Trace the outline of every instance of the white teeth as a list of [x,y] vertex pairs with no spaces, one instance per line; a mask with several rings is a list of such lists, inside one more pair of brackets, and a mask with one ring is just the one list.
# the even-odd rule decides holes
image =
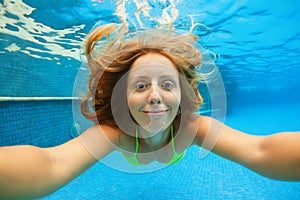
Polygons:
[[145,111],[143,112],[150,113],[155,113],[166,112],[168,110],[156,110],[154,111]]

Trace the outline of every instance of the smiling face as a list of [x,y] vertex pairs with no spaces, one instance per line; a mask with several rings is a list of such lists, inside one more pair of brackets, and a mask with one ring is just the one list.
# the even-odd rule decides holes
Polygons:
[[148,53],[138,58],[132,65],[128,75],[127,99],[130,112],[137,123],[144,129],[152,133],[156,133],[164,130],[170,126],[177,114],[179,107],[181,96],[181,92],[178,72],[172,62],[166,57],[157,53]]

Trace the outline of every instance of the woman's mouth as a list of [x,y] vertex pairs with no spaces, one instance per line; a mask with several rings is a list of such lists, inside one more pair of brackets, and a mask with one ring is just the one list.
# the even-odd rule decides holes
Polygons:
[[161,116],[166,114],[168,110],[146,110],[148,111],[143,111],[144,114],[148,116]]

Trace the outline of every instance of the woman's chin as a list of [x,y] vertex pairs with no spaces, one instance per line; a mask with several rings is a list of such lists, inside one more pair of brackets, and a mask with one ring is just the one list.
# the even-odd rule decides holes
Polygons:
[[141,127],[148,132],[151,133],[149,136],[150,137],[156,134],[165,130],[168,126],[166,123],[153,123],[152,121],[152,123],[142,126]]

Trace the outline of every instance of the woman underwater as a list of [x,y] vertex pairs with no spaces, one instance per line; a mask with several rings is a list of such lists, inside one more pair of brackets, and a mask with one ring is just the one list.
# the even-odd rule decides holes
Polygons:
[[[121,28],[118,33],[116,24],[107,24],[93,30],[86,38],[84,49],[90,71],[89,85],[87,94],[81,103],[81,110],[84,116],[94,122],[95,126],[88,129],[80,136],[58,146],[47,148],[41,148],[29,145],[0,147],[0,192],[1,198],[36,198],[50,194],[81,174],[98,161],[115,150],[120,151],[128,162],[136,166],[145,165],[155,161],[170,165],[179,162],[185,155],[188,148],[193,145],[201,146],[224,158],[240,164],[262,175],[273,179],[293,181],[300,181],[300,132],[284,132],[266,136],[251,135],[231,128],[213,118],[194,114],[202,104],[202,98],[198,90],[198,83],[203,79],[202,75],[197,73],[196,67],[201,66],[202,60],[201,53],[192,45],[197,41],[197,37],[192,34],[177,35],[170,31],[164,31],[157,29],[141,31],[133,37]],[[212,149],[203,144],[204,139],[213,145]]]

